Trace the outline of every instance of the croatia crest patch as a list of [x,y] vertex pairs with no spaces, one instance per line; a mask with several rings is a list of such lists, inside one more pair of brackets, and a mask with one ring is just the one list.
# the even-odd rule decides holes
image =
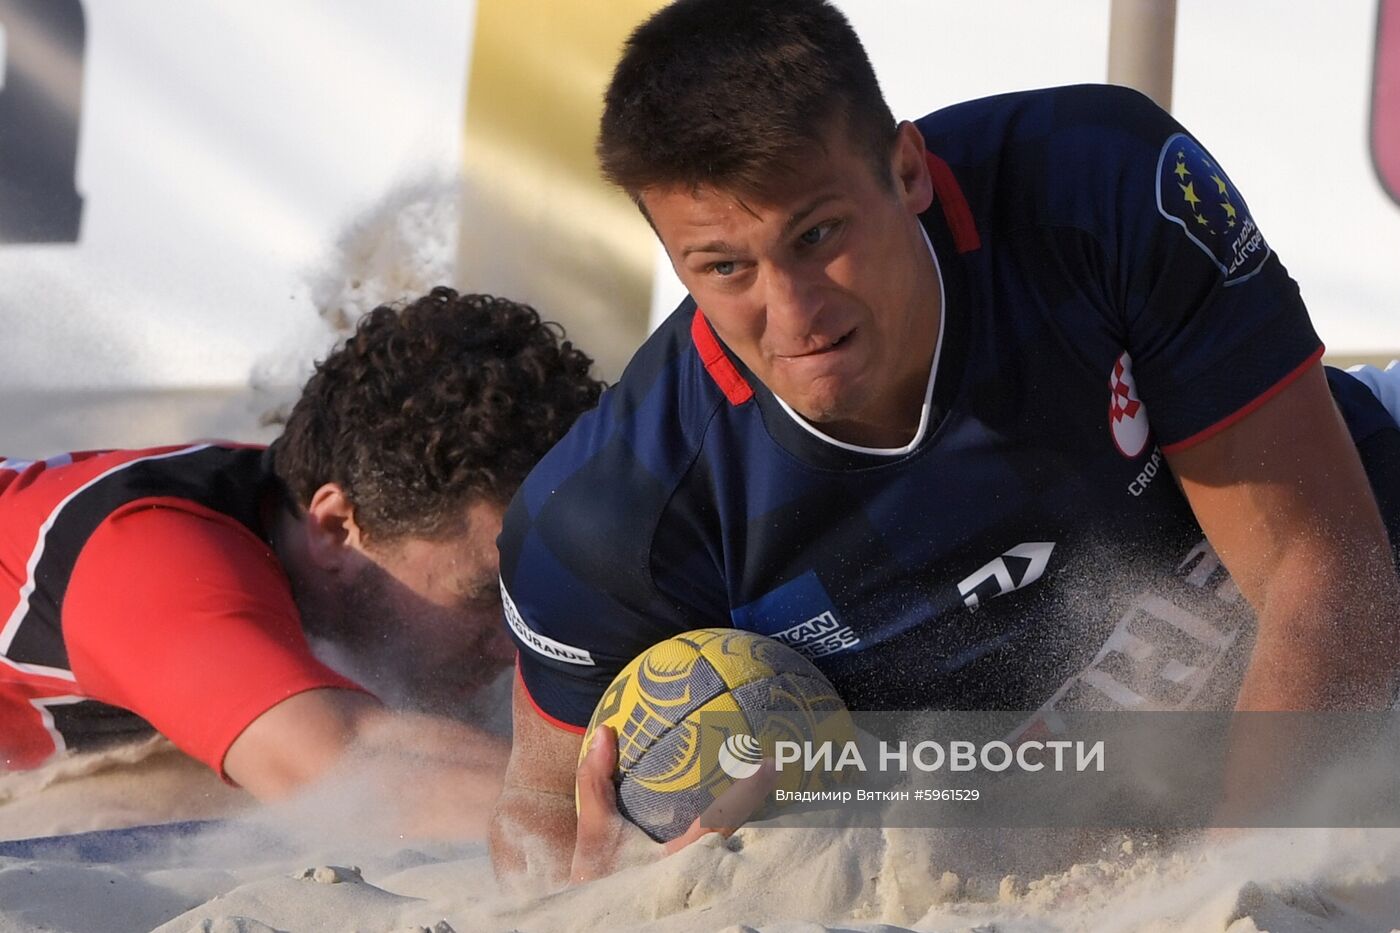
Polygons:
[[1109,382],[1110,388],[1109,425],[1113,441],[1119,452],[1128,459],[1135,459],[1146,449],[1151,430],[1145,407],[1138,394],[1131,370],[1132,362],[1130,355],[1125,350],[1116,360],[1110,374]]
[[1168,139],[1159,156],[1157,206],[1163,217],[1181,227],[1189,239],[1213,260],[1224,277],[1224,286],[1230,286],[1245,281],[1258,272],[1270,254],[1270,249],[1255,224],[1244,201],[1225,173],[1193,138],[1179,132]]

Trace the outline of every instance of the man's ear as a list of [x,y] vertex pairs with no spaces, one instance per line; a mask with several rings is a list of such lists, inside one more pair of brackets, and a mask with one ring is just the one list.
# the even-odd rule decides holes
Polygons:
[[904,203],[915,214],[922,213],[932,205],[933,195],[932,183],[925,155],[926,149],[922,135],[912,122],[902,121],[898,128],[895,144],[891,156],[891,169],[897,192]]
[[306,536],[308,557],[321,569],[334,572],[342,570],[351,556],[363,549],[363,532],[356,522],[353,503],[337,483],[326,483],[316,490],[306,510]]

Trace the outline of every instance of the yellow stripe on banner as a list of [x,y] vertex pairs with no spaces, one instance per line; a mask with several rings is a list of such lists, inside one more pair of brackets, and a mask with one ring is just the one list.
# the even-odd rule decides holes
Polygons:
[[599,362],[600,375],[613,380],[646,334],[654,257],[652,232],[628,199],[600,179],[593,151],[605,87],[627,34],[662,3],[658,0],[610,0],[602,4],[569,0],[478,0],[465,123],[463,211],[457,280],[468,290],[490,292],[532,303],[546,319],[561,321],[577,344]]
[[1322,360],[1325,364],[1344,369],[1352,366],[1366,364],[1384,368],[1391,362],[1400,359],[1400,349],[1394,350],[1380,350],[1362,354],[1354,353],[1340,354],[1327,353]]

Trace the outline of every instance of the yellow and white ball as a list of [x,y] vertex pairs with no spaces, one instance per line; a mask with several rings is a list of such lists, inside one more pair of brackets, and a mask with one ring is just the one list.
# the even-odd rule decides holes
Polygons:
[[[848,712],[831,684],[809,660],[785,644],[757,634],[728,627],[685,632],[650,648],[621,671],[600,700],[584,737],[583,754],[587,753],[594,731],[603,724],[614,728],[618,736],[617,796],[619,811],[659,842],[677,837],[737,778],[752,775],[779,740],[844,742],[853,732]],[[819,778],[791,767],[780,774],[780,787],[789,790],[818,789]]]

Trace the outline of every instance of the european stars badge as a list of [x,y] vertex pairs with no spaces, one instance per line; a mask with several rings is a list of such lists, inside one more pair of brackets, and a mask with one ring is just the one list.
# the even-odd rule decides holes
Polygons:
[[1157,206],[1163,217],[1181,227],[1189,238],[1216,263],[1228,286],[1247,280],[1259,271],[1270,252],[1244,201],[1225,173],[1195,140],[1182,132],[1168,138],[1159,156]]

